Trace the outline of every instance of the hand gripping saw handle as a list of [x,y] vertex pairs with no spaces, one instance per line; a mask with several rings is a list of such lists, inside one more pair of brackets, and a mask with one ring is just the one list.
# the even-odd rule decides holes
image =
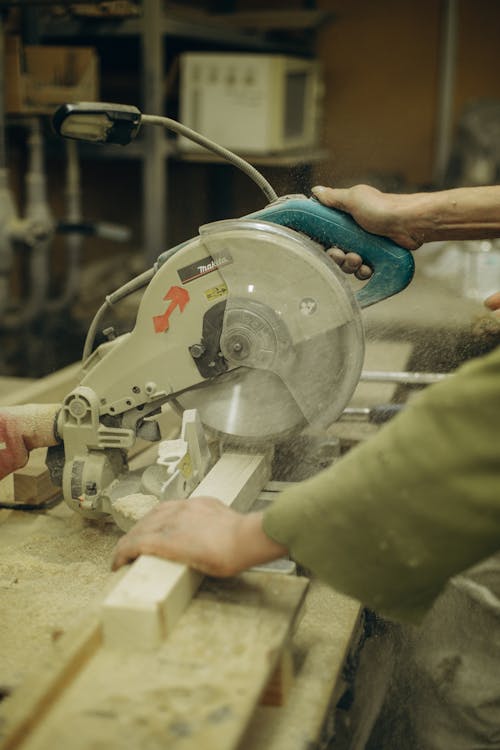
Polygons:
[[373,270],[373,274],[365,285],[355,295],[362,309],[402,291],[412,280],[414,272],[414,260],[410,251],[401,247],[388,238],[367,232],[354,221],[350,215],[323,205],[314,199],[301,196],[285,196],[270,204],[265,208],[246,217],[275,223],[305,234],[325,247],[337,246],[343,250],[358,253]]

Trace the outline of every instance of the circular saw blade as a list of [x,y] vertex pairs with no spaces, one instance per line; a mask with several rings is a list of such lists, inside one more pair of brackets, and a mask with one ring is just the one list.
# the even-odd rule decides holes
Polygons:
[[201,239],[211,257],[226,259],[219,271],[228,289],[220,342],[221,353],[228,364],[229,371],[198,388],[187,391],[176,398],[182,409],[197,409],[205,426],[219,435],[238,441],[257,443],[281,439],[298,431],[308,424],[327,426],[335,420],[344,408],[359,380],[364,354],[364,341],[359,306],[342,273],[319,245],[297,232],[270,223],[247,220],[229,220],[208,225],[200,230]]

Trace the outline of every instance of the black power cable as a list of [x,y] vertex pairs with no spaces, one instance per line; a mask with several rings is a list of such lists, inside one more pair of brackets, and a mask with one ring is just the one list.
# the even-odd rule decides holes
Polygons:
[[0,509],[30,512],[42,512],[51,509],[61,503],[63,499],[62,494],[59,493],[53,498],[43,503],[38,504],[30,503],[8,503],[0,502]]

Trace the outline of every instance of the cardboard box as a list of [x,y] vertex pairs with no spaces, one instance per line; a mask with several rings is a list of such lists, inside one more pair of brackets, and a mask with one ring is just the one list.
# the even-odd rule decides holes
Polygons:
[[6,51],[5,80],[6,88],[5,105],[7,113],[28,114],[50,114],[62,103],[80,101],[94,101],[99,99],[99,78],[97,53],[93,47],[71,47],[36,45],[28,45],[23,48],[21,41],[18,36],[6,36]]

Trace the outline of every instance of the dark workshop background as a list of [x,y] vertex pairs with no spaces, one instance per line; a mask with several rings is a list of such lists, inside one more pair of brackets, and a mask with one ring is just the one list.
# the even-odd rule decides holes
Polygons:
[[[285,14],[291,9],[312,9],[330,14],[328,20],[308,29],[286,29],[274,38],[304,45],[304,40],[323,65],[325,92],[321,137],[322,157],[305,166],[260,167],[279,193],[308,191],[311,184],[348,185],[361,181],[399,192],[443,187],[444,173],[439,167],[438,150],[443,127],[443,71],[446,67],[447,33],[452,7],[454,29],[451,92],[451,102],[448,108],[448,147],[452,150],[461,116],[467,107],[480,100],[500,101],[498,36],[500,29],[500,4],[489,0],[377,0],[320,0],[316,3],[258,1],[175,3],[175,13],[258,11],[274,9]],[[132,158],[101,159],[87,149],[81,156],[83,216],[125,225],[132,229],[132,239],[125,244],[97,238],[86,239],[82,259],[81,293],[63,319],[35,327],[34,335],[45,340],[42,355],[36,346],[28,357],[19,337],[3,337],[3,371],[10,375],[41,375],[78,358],[87,327],[103,296],[139,270],[143,261],[143,213],[140,160]],[[239,216],[263,205],[261,194],[245,176],[224,165],[192,163],[169,157],[166,164],[165,241],[168,247],[194,235],[199,225],[210,220]],[[62,42],[95,46],[99,58],[101,99],[142,105],[141,51],[138,38],[92,36],[87,23],[85,33]],[[178,109],[178,55],[185,50],[218,49],[217,43],[165,35],[164,113],[175,117]],[[24,199],[23,175],[27,164],[25,132],[17,120],[7,121],[6,137],[11,186],[21,207]],[[51,209],[56,216],[62,214],[64,197],[62,146],[52,134],[48,120],[44,124],[47,140],[46,161]],[[55,287],[65,271],[65,251],[61,237],[54,238],[50,274]],[[27,33],[18,7],[8,11],[6,33]],[[22,261],[17,260],[12,281],[17,294],[23,287]],[[28,41],[46,44],[61,43],[57,38],[37,39],[37,28],[32,25]],[[165,14],[170,12],[171,3],[165,3]]]

